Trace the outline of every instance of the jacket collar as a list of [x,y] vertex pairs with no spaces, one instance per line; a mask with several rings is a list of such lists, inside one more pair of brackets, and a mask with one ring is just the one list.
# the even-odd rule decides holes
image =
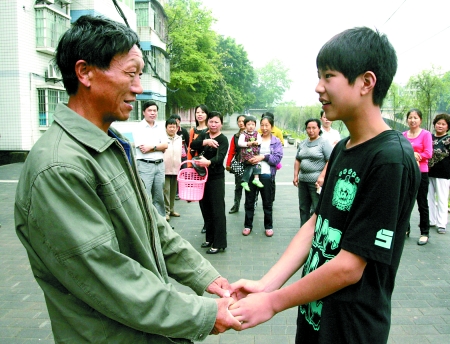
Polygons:
[[[92,123],[69,108],[64,104],[59,103],[56,107],[54,117],[54,121],[63,128],[66,132],[84,145],[93,149],[100,153],[106,150],[115,140],[99,128]],[[121,136],[117,132],[113,130],[117,136]]]

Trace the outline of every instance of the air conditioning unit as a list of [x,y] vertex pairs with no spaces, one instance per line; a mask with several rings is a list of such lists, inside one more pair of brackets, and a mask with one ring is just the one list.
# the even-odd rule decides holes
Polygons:
[[66,5],[73,3],[72,2],[72,0],[59,0],[61,4]]
[[49,80],[58,80],[62,79],[60,72],[56,69],[54,65],[50,64],[49,64],[47,68],[46,75],[46,79]]

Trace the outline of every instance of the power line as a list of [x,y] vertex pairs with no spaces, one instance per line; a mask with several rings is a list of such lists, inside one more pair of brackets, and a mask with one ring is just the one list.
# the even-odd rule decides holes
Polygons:
[[403,5],[406,1],[407,0],[404,0],[402,4],[396,9],[386,21],[383,25],[385,25],[395,14]]
[[401,54],[408,52],[413,49],[424,43],[429,40],[440,34],[444,31],[450,28],[450,26],[448,26],[437,33],[429,37],[412,47],[407,50],[403,51]]

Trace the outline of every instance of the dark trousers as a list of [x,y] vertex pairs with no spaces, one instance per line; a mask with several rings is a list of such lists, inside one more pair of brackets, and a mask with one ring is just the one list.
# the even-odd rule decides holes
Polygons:
[[314,182],[304,182],[298,181],[298,190],[299,206],[301,226],[309,220],[318,203],[319,198],[319,194],[317,194],[317,190]]
[[429,180],[428,173],[424,172],[426,173],[421,173],[421,179],[418,191],[417,198],[417,203],[420,217],[419,228],[420,226],[421,235],[429,235],[429,213],[428,198],[428,194]]
[[242,176],[239,176],[235,174],[235,181],[234,200],[234,206],[237,208],[239,208],[242,195],[243,187],[241,186],[242,180]]
[[262,174],[260,177],[260,181],[264,186],[263,188],[259,188],[255,185],[253,183],[249,183],[250,192],[246,192],[245,203],[245,214],[244,227],[252,229],[253,227],[253,222],[255,207],[255,202],[258,191],[260,192],[263,204],[264,220],[264,229],[273,229],[273,219],[272,215],[273,201],[273,186],[274,184],[272,180],[271,175],[266,174]]
[[245,182],[249,183],[250,179],[253,175],[258,174],[258,176],[261,172],[261,168],[259,164],[253,165],[247,165],[246,163],[245,167],[244,172],[241,178],[243,183],[244,182]]
[[212,243],[213,248],[226,248],[227,246],[225,204],[225,182],[224,178],[210,180],[206,181],[203,199],[199,202],[206,229],[206,241]]

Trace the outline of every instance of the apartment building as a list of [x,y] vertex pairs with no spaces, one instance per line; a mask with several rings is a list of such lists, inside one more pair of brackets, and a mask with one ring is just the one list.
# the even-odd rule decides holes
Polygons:
[[81,16],[86,14],[103,16],[124,23],[121,12],[131,28],[139,34],[146,63],[144,74],[141,79],[144,91],[139,97],[134,110],[127,122],[114,124],[120,130],[127,131],[142,118],[141,102],[147,100],[155,100],[159,105],[160,110],[159,115],[161,120],[165,119],[166,85],[170,77],[170,67],[166,52],[167,30],[167,21],[163,7],[167,0],[9,0],[0,2],[0,40],[2,44],[0,59],[0,103],[2,109],[0,113],[0,152],[4,154],[9,152],[28,151],[52,123],[54,110],[58,102],[64,102],[68,100],[60,75],[53,62],[55,50],[60,36]]

